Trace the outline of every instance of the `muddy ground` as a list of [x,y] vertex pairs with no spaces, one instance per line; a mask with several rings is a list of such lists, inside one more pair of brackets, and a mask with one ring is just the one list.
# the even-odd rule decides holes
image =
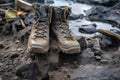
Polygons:
[[[60,51],[57,45],[57,41],[55,40],[53,36],[51,36],[50,43],[50,49],[48,53],[48,54],[41,55],[37,55],[32,53],[28,53],[27,50],[27,41],[29,34],[28,34],[21,36],[21,33],[24,33],[24,31],[18,32],[18,35],[14,35],[14,34],[8,31],[9,32],[0,33],[0,80],[120,80],[120,52],[119,43],[115,44],[115,46],[112,42],[112,45],[106,47],[106,45],[111,44],[111,39],[102,35],[103,41],[101,38],[101,34],[98,35],[94,34],[85,34],[76,32],[76,29],[83,23],[87,25],[91,24],[93,22],[88,22],[84,20],[79,19],[77,20],[70,20],[69,22],[72,32],[81,45],[82,50],[81,53],[72,55],[65,54]],[[96,23],[98,27],[102,25],[106,26],[111,29],[112,24],[108,24],[95,22]],[[73,11],[76,6],[79,6],[83,4],[73,3]],[[83,2],[88,4],[92,4],[88,2]],[[105,7],[104,4],[99,4],[99,6],[102,5]],[[31,28],[26,28],[25,31],[30,29]],[[76,13],[81,10],[81,8],[79,11],[75,10]],[[104,1],[108,1],[110,0],[106,0]],[[76,25],[72,24],[76,23]],[[94,18],[93,14],[92,17]],[[116,29],[119,30],[119,28]],[[85,6],[87,5],[82,5]],[[117,17],[118,19],[118,14]],[[91,15],[90,18],[91,20]],[[97,20],[98,21],[99,17]],[[93,36],[90,35],[95,35]]]

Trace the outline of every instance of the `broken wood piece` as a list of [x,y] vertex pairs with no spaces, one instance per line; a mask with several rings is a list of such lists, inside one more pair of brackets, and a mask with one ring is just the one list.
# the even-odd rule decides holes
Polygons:
[[21,18],[20,21],[23,28],[27,27],[26,26],[23,20]]
[[25,1],[21,0],[16,0],[15,5],[16,3],[16,9],[22,9],[27,10],[27,11],[32,9],[32,4],[29,3]]
[[107,30],[99,29],[98,32],[103,34],[104,35],[105,35],[114,39],[119,42],[120,42],[120,35],[111,31]]
[[5,6],[9,6],[15,4],[12,2],[10,3],[0,4],[0,7]]

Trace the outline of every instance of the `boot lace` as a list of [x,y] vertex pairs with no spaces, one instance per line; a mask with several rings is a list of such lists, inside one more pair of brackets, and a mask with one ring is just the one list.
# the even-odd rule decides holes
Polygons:
[[62,34],[63,32],[63,37],[68,39],[72,39],[73,38],[71,34],[71,32],[67,23],[62,23],[62,25],[61,23],[59,28],[61,32]]
[[36,32],[35,36],[34,34],[35,38],[41,38],[46,39],[47,37],[47,27],[45,22],[39,23],[39,22],[34,26],[36,26],[35,29],[35,34]]

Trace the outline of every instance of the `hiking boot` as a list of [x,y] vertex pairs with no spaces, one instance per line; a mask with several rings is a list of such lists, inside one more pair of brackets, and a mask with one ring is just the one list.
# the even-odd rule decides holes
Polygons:
[[52,9],[51,7],[46,5],[34,4],[36,10],[35,11],[37,15],[37,17],[38,17],[36,22],[34,23],[32,27],[30,37],[29,35],[28,47],[28,51],[34,53],[38,53],[42,54],[43,53],[47,53],[49,49],[49,26],[51,18],[49,17],[51,17]]
[[67,19],[71,12],[71,8],[70,8],[66,6],[62,6],[60,7],[54,7],[53,9],[52,20],[51,24],[51,28],[54,34],[55,34],[58,41],[59,49],[60,47],[61,51],[67,54],[71,54],[80,53],[80,45],[75,38],[71,35],[71,31],[69,30],[69,26],[67,22]]

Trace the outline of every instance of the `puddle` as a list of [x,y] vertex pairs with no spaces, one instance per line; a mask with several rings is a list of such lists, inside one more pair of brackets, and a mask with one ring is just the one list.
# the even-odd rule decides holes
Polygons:
[[[107,23],[98,22],[94,22],[88,21],[84,19],[83,20],[79,19],[78,20],[68,21],[69,23],[70,28],[72,32],[73,36],[78,37],[83,36],[88,37],[92,37],[96,35],[98,35],[98,33],[93,34],[89,34],[81,33],[78,31],[79,27],[77,26],[86,25],[87,25],[95,23],[97,25],[97,29],[103,29],[107,30],[114,29],[118,29],[115,27],[111,27],[113,26]],[[65,0],[67,1],[63,0],[53,0],[54,2],[54,4],[50,4],[50,5],[55,6],[70,6],[72,9],[72,13],[77,14],[84,14],[85,15],[84,11],[88,10],[89,9],[93,7],[90,5],[79,3],[74,3],[74,2],[70,0]]]

